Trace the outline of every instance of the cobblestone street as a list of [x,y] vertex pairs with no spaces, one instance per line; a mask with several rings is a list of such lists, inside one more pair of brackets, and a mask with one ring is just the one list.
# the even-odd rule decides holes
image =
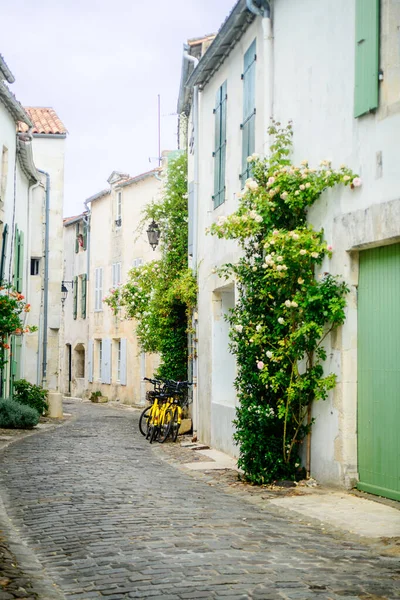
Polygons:
[[[375,548],[350,539],[325,533],[320,527],[301,522],[292,515],[286,516],[271,506],[270,510],[261,510],[238,495],[225,493],[223,487],[213,486],[161,460],[158,446],[155,450],[140,435],[137,428],[138,413],[89,404],[68,403],[65,408],[76,417],[64,426],[22,439],[3,450],[0,455],[0,475],[1,494],[12,528],[29,545],[25,557],[36,582],[41,585],[40,600],[63,598],[70,600],[145,598],[180,599],[238,599],[293,600],[320,599],[375,600],[400,598],[400,569],[398,557],[379,554]],[[18,597],[0,590],[0,600]]]

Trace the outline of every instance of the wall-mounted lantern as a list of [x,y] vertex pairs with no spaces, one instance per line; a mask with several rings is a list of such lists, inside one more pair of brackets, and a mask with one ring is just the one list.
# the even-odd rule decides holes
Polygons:
[[159,242],[160,236],[160,230],[158,225],[153,219],[148,228],[147,233],[149,243],[153,250],[156,248]]

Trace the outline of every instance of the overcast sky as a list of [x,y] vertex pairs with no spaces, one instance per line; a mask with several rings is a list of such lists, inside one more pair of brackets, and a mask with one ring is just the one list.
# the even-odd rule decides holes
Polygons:
[[176,149],[177,117],[170,114],[175,113],[179,86],[183,44],[187,39],[215,32],[233,7],[235,0],[155,0],[151,1],[127,0],[0,0],[1,35],[0,50],[16,79],[11,88],[20,102],[27,106],[52,106],[69,131],[66,144],[65,187],[64,215],[68,216],[82,212],[84,200],[107,186],[106,180],[114,169],[134,175],[158,166],[156,160],[149,164],[149,157],[156,157],[158,152],[157,131],[157,95],[161,94],[161,149]]

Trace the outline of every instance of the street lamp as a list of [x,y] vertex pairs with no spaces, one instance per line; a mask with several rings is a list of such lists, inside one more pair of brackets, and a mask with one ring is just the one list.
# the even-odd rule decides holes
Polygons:
[[147,232],[149,243],[153,250],[154,251],[157,246],[159,242],[160,234],[160,230],[158,225],[153,219],[149,226]]
[[62,281],[61,286],[61,301],[63,306],[68,295],[68,289],[66,286],[66,284],[71,284],[73,290],[73,281]]

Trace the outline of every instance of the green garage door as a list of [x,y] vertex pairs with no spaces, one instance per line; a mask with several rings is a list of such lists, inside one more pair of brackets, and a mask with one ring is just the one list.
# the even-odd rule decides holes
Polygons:
[[358,451],[359,489],[400,501],[400,244],[396,244],[360,252],[360,266],[358,296]]

